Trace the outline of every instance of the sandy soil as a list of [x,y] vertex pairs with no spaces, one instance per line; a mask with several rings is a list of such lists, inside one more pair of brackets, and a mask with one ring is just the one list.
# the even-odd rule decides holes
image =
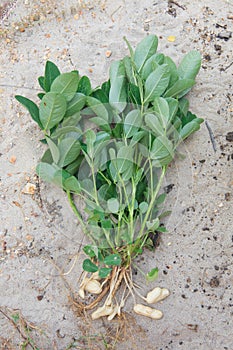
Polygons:
[[[1,219],[0,236],[2,249],[0,259],[0,349],[114,349],[193,350],[233,350],[233,297],[232,293],[233,277],[232,269],[233,243],[232,219],[233,183],[233,143],[226,139],[227,132],[233,131],[233,105],[232,82],[233,64],[232,46],[233,6],[230,0],[136,1],[122,0],[113,1],[35,0],[1,1],[0,86],[0,215]],[[60,190],[39,181],[35,174],[35,167],[43,151],[43,146],[38,143],[40,132],[27,113],[14,99],[14,94],[21,94],[34,99],[39,88],[36,78],[43,73],[46,60],[50,59],[58,65],[63,72],[76,69],[92,78],[93,86],[106,79],[110,62],[126,54],[127,50],[122,38],[125,34],[133,46],[148,33],[157,34],[160,39],[158,49],[169,55],[178,63],[184,53],[192,49],[200,50],[203,58],[202,67],[197,79],[197,83],[190,96],[191,109],[208,123],[180,149],[186,156],[185,160],[176,160],[166,179],[166,185],[174,184],[166,205],[174,210],[166,223],[170,233],[163,235],[160,245],[155,252],[146,252],[137,263],[144,271],[155,266],[159,267],[160,273],[155,285],[165,286],[171,290],[171,296],[158,307],[164,312],[163,320],[155,321],[133,316],[132,310],[133,300],[128,300],[123,318],[110,324],[106,321],[91,323],[88,318],[79,318],[70,298],[77,293],[82,257],[78,252],[82,235],[65,198]],[[22,194],[26,182],[34,183],[37,187],[34,195]],[[138,273],[134,279],[142,288],[142,294],[151,289]],[[171,35],[176,37],[172,43],[167,39]],[[106,50],[111,50],[111,57],[106,57]],[[25,346],[29,339],[31,345]]]

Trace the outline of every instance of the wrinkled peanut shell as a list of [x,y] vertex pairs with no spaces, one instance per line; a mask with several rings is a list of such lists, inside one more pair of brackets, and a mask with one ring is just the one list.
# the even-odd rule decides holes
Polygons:
[[108,316],[113,312],[113,308],[114,307],[110,306],[103,305],[103,306],[98,308],[98,309],[93,312],[91,316],[92,320],[95,320],[101,317]]
[[100,283],[96,280],[89,280],[84,287],[84,289],[88,292],[92,294],[100,294],[102,292],[102,288]]
[[159,310],[154,309],[150,307],[140,304],[136,304],[134,307],[134,312],[140,315],[152,318],[153,319],[159,320],[160,319],[163,317],[163,313]]
[[163,300],[170,295],[170,293],[168,289],[164,288],[157,287],[152,290],[153,291],[148,292],[146,299],[147,303],[150,304],[156,303],[162,300]]

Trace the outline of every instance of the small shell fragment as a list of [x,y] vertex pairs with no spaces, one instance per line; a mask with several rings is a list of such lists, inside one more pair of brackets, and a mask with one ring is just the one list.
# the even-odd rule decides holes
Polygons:
[[91,316],[92,320],[95,320],[101,317],[108,316],[113,312],[113,308],[114,307],[110,306],[103,305],[103,306],[98,308],[98,309],[93,312]]
[[156,303],[162,300],[163,300],[170,295],[170,293],[168,289],[164,288],[157,287],[152,290],[153,291],[148,292],[146,299],[147,303],[150,304]]
[[100,294],[102,292],[102,288],[100,283],[96,280],[89,280],[84,287],[84,289],[88,292],[92,294]]
[[109,50],[108,49],[105,53],[106,57],[109,58],[112,54],[113,53]]
[[160,310],[154,309],[150,307],[140,304],[136,304],[134,307],[134,312],[140,315],[152,318],[153,319],[159,320],[160,319],[163,317],[163,313]]
[[35,194],[36,186],[36,185],[31,183],[27,183],[23,189],[22,192],[24,194],[28,194],[32,195]]

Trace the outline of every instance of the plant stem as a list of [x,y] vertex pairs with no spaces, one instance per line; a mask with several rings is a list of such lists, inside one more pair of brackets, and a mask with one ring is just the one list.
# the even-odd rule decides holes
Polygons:
[[162,184],[163,179],[166,172],[167,167],[165,166],[162,167],[162,172],[161,174],[155,190],[154,191],[152,196],[151,199],[148,209],[145,216],[139,232],[139,238],[143,233],[144,229],[146,225],[146,223],[151,213],[151,211],[153,208],[154,203],[159,191]]
[[93,239],[88,232],[86,228],[86,226],[81,215],[74,202],[71,194],[70,191],[66,190],[68,191],[66,191],[69,203],[74,213],[78,219],[79,222],[82,227],[83,232],[88,236],[89,236],[94,243],[95,243]]

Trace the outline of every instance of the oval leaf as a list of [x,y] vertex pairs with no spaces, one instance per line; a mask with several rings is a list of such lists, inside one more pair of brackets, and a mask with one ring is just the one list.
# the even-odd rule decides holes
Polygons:
[[195,83],[195,81],[191,79],[181,79],[183,80],[179,80],[169,89],[168,89],[164,95],[164,97],[171,97],[180,98],[184,96],[191,88]]
[[51,183],[53,182],[56,171],[56,168],[55,168],[51,165],[47,163],[40,162],[37,166],[36,168],[36,172],[39,177],[45,181]]
[[58,93],[62,94],[66,99],[68,101],[72,100],[76,92],[78,87],[79,77],[77,73],[78,72],[72,72],[68,73],[64,73],[58,76],[53,82],[51,86],[51,92]]
[[79,156],[81,148],[80,143],[79,141],[73,138],[69,137],[63,139],[58,146],[60,153],[61,156],[60,157],[58,165],[62,167],[66,166],[71,163]]
[[118,112],[122,112],[126,106],[127,102],[126,78],[125,69],[123,61],[116,61],[111,64],[110,69],[110,82],[109,101],[110,105],[114,108],[117,109]]
[[141,75],[144,80],[146,80],[151,73],[159,67],[159,65],[157,59],[157,54],[154,54],[148,59],[142,69]]
[[103,103],[102,103],[97,99],[89,96],[87,97],[86,98],[86,102],[87,104],[98,117],[105,120],[107,123],[108,119],[108,112]]
[[169,69],[168,71],[167,65],[163,65],[161,66],[160,66],[154,71],[149,75],[145,83],[145,98],[144,103],[147,103],[153,101],[156,97],[161,96],[167,87],[169,82],[170,76]]
[[201,56],[199,52],[194,50],[186,54],[182,60],[178,68],[178,74],[181,80],[182,79],[190,79],[194,80],[200,69],[201,65]]
[[[49,92],[52,84],[55,79],[60,75],[60,72],[58,68],[53,62],[49,61],[46,62],[45,70],[45,74],[43,82],[43,89],[47,92]],[[42,81],[41,82],[42,84]]]
[[141,127],[142,123],[141,113],[140,110],[134,110],[130,112],[129,112],[126,117],[125,119],[124,126],[124,130],[127,138],[129,138],[133,136],[138,130]]
[[20,95],[16,95],[15,97],[17,101],[21,103],[24,107],[26,107],[30,114],[33,120],[39,125],[42,130],[43,128],[42,123],[41,123],[39,115],[39,109],[37,105],[34,102],[27,98]]
[[51,152],[51,153],[54,163],[58,163],[60,157],[60,153],[58,148],[56,144],[48,137],[46,137],[46,140],[48,145]]
[[138,44],[135,50],[134,57],[134,61],[138,72],[140,72],[143,66],[148,59],[156,52],[158,44],[158,40],[157,36],[153,35],[148,35]]
[[73,115],[78,112],[80,112],[85,105],[86,101],[86,96],[80,93],[76,93],[75,95],[69,103],[68,103],[66,112],[65,117],[68,117]]
[[81,191],[81,186],[79,182],[75,176],[72,176],[68,178],[64,181],[64,188],[69,191],[76,193],[80,193]]
[[40,104],[39,108],[39,112],[40,120],[42,124],[44,130],[48,130],[52,128],[58,124],[63,118],[65,114],[67,105],[64,96],[52,92],[48,92],[43,98]]
[[83,262],[83,270],[89,272],[93,273],[97,271],[98,271],[98,266],[93,263],[90,259],[85,259]]
[[104,268],[100,268],[99,273],[99,277],[101,278],[105,278],[111,273],[112,269],[113,268],[109,268],[103,267]]
[[87,96],[91,94],[92,90],[90,81],[88,77],[86,76],[82,76],[80,80],[79,80],[77,92],[81,93]]
[[119,203],[117,199],[118,198],[110,198],[107,202],[107,206],[110,213],[117,213],[119,210]]
[[121,263],[121,258],[119,254],[114,254],[110,255],[104,258],[104,264],[106,264],[108,266],[119,266]]

